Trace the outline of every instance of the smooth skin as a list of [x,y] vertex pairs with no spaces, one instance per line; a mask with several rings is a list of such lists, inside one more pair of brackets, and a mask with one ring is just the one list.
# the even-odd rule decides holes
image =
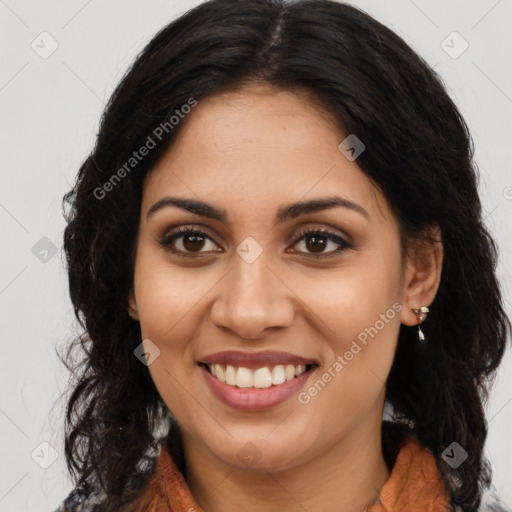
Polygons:
[[[400,324],[415,325],[419,322],[412,309],[432,304],[439,285],[442,262],[442,244],[412,244],[406,258],[402,257],[398,224],[380,190],[337,148],[347,135],[304,91],[283,91],[267,85],[251,84],[237,90],[203,99],[182,122],[177,139],[145,180],[137,245],[133,290],[129,299],[129,314],[140,323],[142,338],[156,344],[161,353],[148,368],[161,397],[182,428],[189,488],[204,512],[281,511],[362,512],[390,477],[382,454],[380,430],[385,396],[385,382],[393,362]],[[239,411],[221,403],[210,390],[197,363],[205,355],[224,350],[262,351],[275,349],[317,360],[320,364],[302,390],[307,389],[343,354],[362,331],[374,323],[397,302],[403,309],[305,406],[296,397],[265,411]],[[368,216],[348,207],[333,207],[276,223],[275,216],[280,208],[294,202],[330,197],[338,195],[364,208]],[[169,205],[148,213],[155,203],[168,196],[204,201],[227,213],[225,223]],[[249,264],[235,250],[250,235],[264,251]],[[172,242],[165,236],[179,226],[204,231],[202,242],[181,233]],[[321,228],[346,241],[342,244],[320,237],[320,249],[314,233],[301,238],[299,232]],[[250,442],[260,460],[250,467],[237,454]]]

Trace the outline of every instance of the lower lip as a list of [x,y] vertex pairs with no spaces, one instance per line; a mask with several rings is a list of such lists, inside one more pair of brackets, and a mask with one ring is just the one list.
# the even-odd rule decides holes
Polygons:
[[282,403],[298,392],[315,371],[315,367],[297,377],[278,385],[274,385],[268,388],[263,389],[253,388],[240,388],[223,383],[211,374],[209,370],[204,366],[200,364],[200,368],[208,384],[215,395],[224,403],[232,408],[249,411],[264,410]]

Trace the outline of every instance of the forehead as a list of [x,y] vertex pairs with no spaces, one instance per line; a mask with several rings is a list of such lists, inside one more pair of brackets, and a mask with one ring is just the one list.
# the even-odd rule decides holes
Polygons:
[[201,100],[181,122],[180,132],[168,151],[146,178],[143,205],[146,210],[166,193],[199,198],[230,207],[263,211],[286,202],[337,194],[361,204],[374,215],[387,215],[389,211],[387,203],[380,192],[359,168],[356,162],[348,160],[338,147],[347,136],[333,117],[306,93],[286,91],[263,85],[247,87],[241,90],[215,95]]

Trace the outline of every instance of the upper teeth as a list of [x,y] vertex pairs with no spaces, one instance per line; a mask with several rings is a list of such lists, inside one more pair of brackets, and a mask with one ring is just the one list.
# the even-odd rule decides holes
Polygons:
[[219,364],[208,365],[212,374],[220,381],[230,385],[245,388],[253,387],[258,388],[267,388],[271,386],[280,384],[304,373],[306,369],[306,365],[278,365],[273,367],[272,370],[268,367],[264,367],[253,370],[243,367],[235,367],[228,364],[225,368]]

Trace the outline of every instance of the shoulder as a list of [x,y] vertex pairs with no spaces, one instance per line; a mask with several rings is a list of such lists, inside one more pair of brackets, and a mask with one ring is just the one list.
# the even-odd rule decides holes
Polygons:
[[[508,507],[508,505],[501,501],[498,495],[495,487],[491,485],[490,489],[485,489],[482,494],[480,505],[477,512],[512,512],[512,509]],[[454,512],[464,512],[461,507],[457,506],[453,508]]]
[[492,484],[490,489],[485,489],[482,494],[482,498],[480,506],[477,512],[512,512],[512,509],[502,502],[499,497],[496,489]]
[[100,503],[98,500],[98,493],[93,491],[93,489],[89,486],[76,486],[69,494],[54,512],[94,512],[94,507]]
[[[383,448],[384,457],[391,471],[398,456],[406,441],[410,440],[414,433],[411,429],[404,425],[384,420],[382,426]],[[512,512],[512,508],[507,504],[500,500],[499,494],[495,486],[491,485],[489,488],[485,488],[482,493],[480,505],[477,512]],[[461,507],[452,505],[453,512],[464,512]],[[419,446],[409,442],[409,446],[417,449]]]

